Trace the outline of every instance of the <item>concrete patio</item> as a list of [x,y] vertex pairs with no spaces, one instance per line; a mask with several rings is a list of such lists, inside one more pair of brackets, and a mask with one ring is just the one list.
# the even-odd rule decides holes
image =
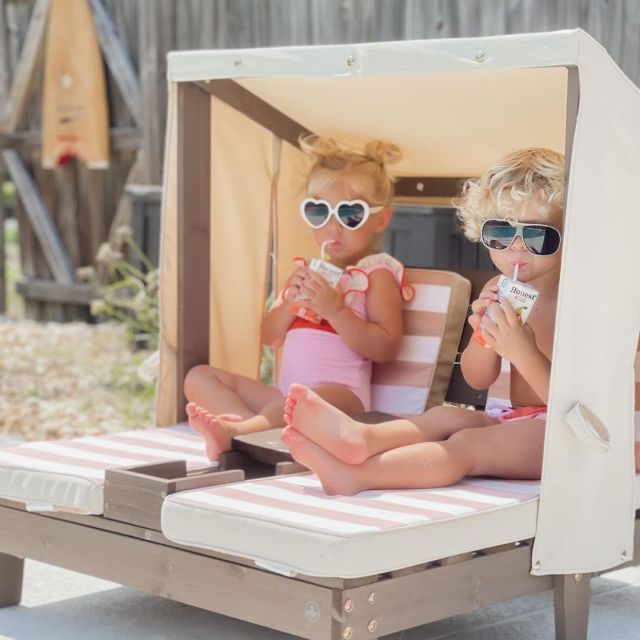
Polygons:
[[[110,640],[118,638],[137,640],[286,640],[291,636],[122,587],[112,583],[31,561],[26,562],[22,605],[0,609],[0,640]],[[420,627],[387,637],[394,640],[433,640],[445,638],[464,640],[550,640],[554,638],[552,594],[546,593],[520,599]],[[589,640],[640,640],[640,568],[634,567],[612,572],[593,580],[589,629]]]

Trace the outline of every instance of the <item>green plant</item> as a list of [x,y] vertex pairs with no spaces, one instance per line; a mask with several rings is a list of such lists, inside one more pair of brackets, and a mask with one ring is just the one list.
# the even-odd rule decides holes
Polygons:
[[[78,277],[93,284],[96,291],[96,297],[91,304],[91,314],[95,316],[106,316],[122,322],[126,325],[129,339],[138,345],[153,349],[157,348],[159,332],[159,272],[135,242],[130,227],[122,226],[117,229],[113,245],[107,242],[102,244],[96,257],[96,263],[106,271],[108,278],[108,284],[101,283],[93,267],[83,267],[78,270]],[[125,259],[123,249],[127,250],[138,258],[146,271],[137,268]]]

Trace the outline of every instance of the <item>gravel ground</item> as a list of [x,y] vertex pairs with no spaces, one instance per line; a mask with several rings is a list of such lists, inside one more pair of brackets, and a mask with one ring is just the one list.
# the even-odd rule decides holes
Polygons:
[[82,323],[38,323],[27,320],[11,320],[4,318],[0,320],[0,435],[14,436],[28,440],[53,439],[105,433],[126,429],[153,426],[155,385],[142,381],[137,374],[138,367],[150,354],[144,351],[132,351],[127,343],[124,325],[114,324],[91,325]]

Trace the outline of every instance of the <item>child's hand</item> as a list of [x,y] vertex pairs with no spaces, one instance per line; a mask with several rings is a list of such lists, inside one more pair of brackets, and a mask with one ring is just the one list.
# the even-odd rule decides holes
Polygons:
[[300,290],[303,296],[309,299],[304,301],[304,306],[310,309],[323,318],[328,319],[344,307],[344,302],[342,293],[331,287],[324,277],[316,273],[309,271],[305,278]]
[[503,306],[496,303],[492,310],[496,321],[492,321],[486,314],[482,319],[481,326],[481,333],[486,343],[490,347],[499,355],[514,363],[521,361],[528,353],[539,352],[533,331],[528,324],[522,325],[519,317],[509,302],[505,302]]
[[284,293],[284,297],[285,301],[292,301],[299,295],[305,279],[308,275],[310,273],[306,267],[299,267],[294,272],[290,278]]
[[471,305],[472,315],[468,318],[468,322],[475,331],[480,323],[487,307],[487,306],[493,302],[498,302],[498,289],[497,285],[485,288]]

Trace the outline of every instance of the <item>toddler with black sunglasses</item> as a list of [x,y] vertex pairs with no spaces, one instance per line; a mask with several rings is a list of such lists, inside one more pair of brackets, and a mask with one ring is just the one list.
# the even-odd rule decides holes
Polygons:
[[[445,406],[433,408],[417,418],[395,420],[374,425],[357,422],[302,385],[293,385],[289,394],[284,435],[294,459],[316,472],[328,494],[352,494],[369,489],[420,488],[453,484],[466,475],[482,475],[516,479],[540,479],[560,265],[560,253],[564,190],[564,156],[548,149],[527,149],[511,154],[491,167],[477,180],[468,181],[457,204],[466,237],[474,241],[482,241],[501,274],[511,277],[517,266],[518,279],[540,292],[524,326],[510,303],[499,303],[496,277],[492,278],[472,305],[471,326],[482,334],[485,347],[472,339],[462,355],[461,366],[466,382],[476,389],[487,389],[499,378],[504,360],[511,363],[510,389],[506,391],[503,406],[493,406],[489,412],[470,411],[464,408]],[[484,312],[491,305],[493,321]]]
[[[403,265],[387,254],[375,253],[392,216],[393,182],[385,166],[401,157],[397,146],[377,141],[368,142],[363,152],[342,149],[334,140],[311,136],[300,140],[301,148],[315,160],[307,179],[307,197],[300,203],[299,212],[311,229],[318,246],[324,247],[331,264],[344,272],[334,289],[320,274],[300,264],[264,319],[262,327],[263,342],[270,346],[283,346],[278,388],[202,364],[188,371],[184,384],[189,424],[205,438],[207,455],[212,461],[231,447],[232,437],[283,425],[286,395],[292,383],[301,383],[338,408],[352,414],[370,409],[371,363],[392,361],[397,354],[402,334],[402,300],[412,296],[412,288],[405,285]],[[294,316],[301,304],[307,312]],[[322,319],[319,324],[308,319]]]

